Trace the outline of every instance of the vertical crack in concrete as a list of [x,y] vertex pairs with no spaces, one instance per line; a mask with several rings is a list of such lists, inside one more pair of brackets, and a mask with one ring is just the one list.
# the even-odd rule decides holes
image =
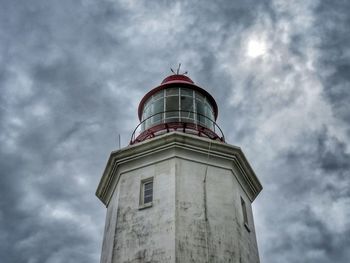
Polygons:
[[207,175],[208,165],[205,170],[205,173],[203,183],[203,196],[204,212],[204,217],[206,222],[208,221],[207,206],[207,192],[206,185]]

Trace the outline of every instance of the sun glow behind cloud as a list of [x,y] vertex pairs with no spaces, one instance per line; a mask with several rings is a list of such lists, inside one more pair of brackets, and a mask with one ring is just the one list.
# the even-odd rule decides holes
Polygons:
[[267,51],[267,49],[265,41],[260,40],[252,38],[248,41],[247,45],[246,54],[248,57],[255,58],[265,55]]
[[4,26],[1,32],[0,59],[1,63],[0,86],[0,160],[1,174],[0,190],[4,196],[0,211],[0,262],[46,262],[85,263],[98,262],[100,255],[106,209],[94,195],[99,178],[105,166],[109,152],[116,149],[115,136],[120,132],[123,146],[127,145],[130,134],[137,125],[137,106],[143,95],[159,83],[176,63],[181,62],[195,82],[209,91],[219,103],[219,120],[228,141],[242,148],[265,188],[254,204],[254,217],[261,263],[349,262],[350,195],[349,164],[350,141],[349,136],[349,55],[349,15],[350,1],[320,1],[316,0],[294,1],[277,0],[267,1],[204,1],[194,2],[115,0],[90,1],[53,1],[48,5],[43,1],[4,1],[0,13]]

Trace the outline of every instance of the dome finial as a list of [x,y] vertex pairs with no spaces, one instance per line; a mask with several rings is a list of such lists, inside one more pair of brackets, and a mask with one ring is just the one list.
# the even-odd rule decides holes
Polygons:
[[181,63],[179,63],[179,65],[176,71],[176,74],[175,71],[171,68],[170,67],[171,72],[175,75],[185,75],[189,73],[186,71],[185,72],[180,74]]

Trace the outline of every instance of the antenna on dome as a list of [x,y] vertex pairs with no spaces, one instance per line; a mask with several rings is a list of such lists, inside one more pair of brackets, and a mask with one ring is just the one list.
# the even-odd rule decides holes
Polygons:
[[181,63],[179,63],[179,65],[176,71],[176,72],[171,68],[170,67],[171,72],[175,75],[184,75],[188,74],[188,71],[183,72],[185,73],[180,73]]
[[179,72],[181,67],[181,63],[180,62],[177,70],[177,73],[179,76]]

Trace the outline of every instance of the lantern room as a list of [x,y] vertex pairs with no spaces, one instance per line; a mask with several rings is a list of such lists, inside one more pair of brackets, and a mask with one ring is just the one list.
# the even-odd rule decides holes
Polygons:
[[218,115],[218,107],[213,97],[206,91],[198,86],[187,76],[179,74],[175,74],[167,77],[162,81],[161,85],[151,90],[144,96],[139,105],[138,112],[140,123],[135,130],[132,136],[130,144],[136,143],[170,131],[179,131],[209,138],[211,139],[224,141],[224,137],[222,131],[215,122]]

